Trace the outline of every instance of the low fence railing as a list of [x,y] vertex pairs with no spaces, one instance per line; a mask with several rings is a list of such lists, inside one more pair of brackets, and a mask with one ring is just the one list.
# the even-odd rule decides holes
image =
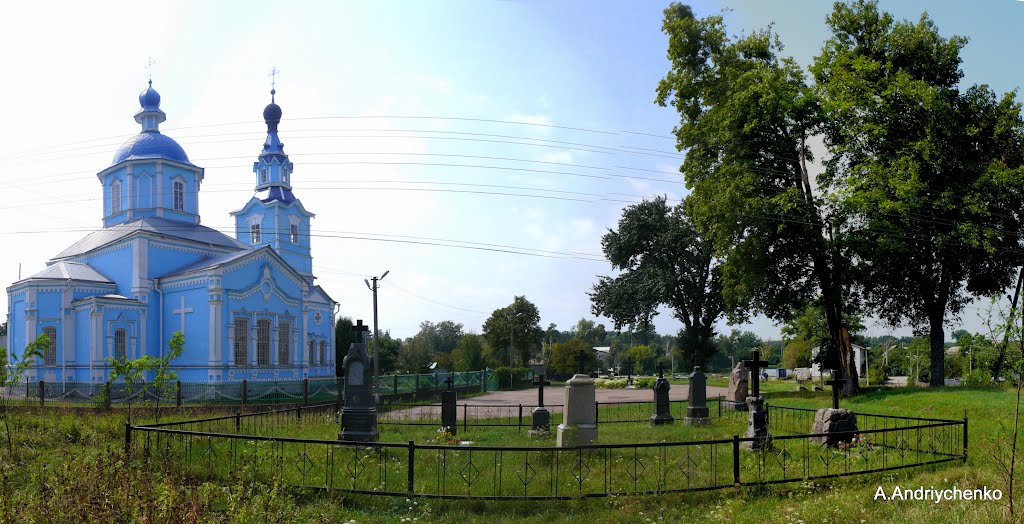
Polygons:
[[[562,448],[419,444],[413,441],[365,443],[280,436],[273,433],[309,424],[337,423],[337,403],[142,426],[126,426],[125,451],[200,478],[226,480],[243,467],[251,478],[351,493],[434,498],[507,499],[559,499],[684,492],[803,481],[880,472],[967,459],[967,421],[861,414],[870,427],[841,435],[855,442],[828,448],[810,440],[827,434],[788,433],[784,427],[770,426],[774,434],[770,445],[758,450],[743,449],[748,443],[757,447],[765,441],[739,437],[679,442],[612,444]],[[805,409],[770,406],[770,424],[797,426],[806,422]]]

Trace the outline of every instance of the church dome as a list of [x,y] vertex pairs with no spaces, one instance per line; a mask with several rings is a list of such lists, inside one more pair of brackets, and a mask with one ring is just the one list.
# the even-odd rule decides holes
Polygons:
[[276,93],[276,90],[271,90],[272,98],[272,102],[266,106],[263,112],[263,115],[265,122],[268,126],[273,126],[276,130],[276,125],[280,122],[282,115],[281,107],[274,102],[273,97]]
[[161,99],[159,94],[156,90],[152,88],[152,81],[149,82],[149,87],[139,95],[139,101],[140,105],[144,111],[152,111],[159,110],[160,101]]
[[190,162],[183,148],[173,139],[158,132],[141,132],[128,140],[115,153],[112,164],[116,164],[126,160],[148,158],[161,158],[186,163]]

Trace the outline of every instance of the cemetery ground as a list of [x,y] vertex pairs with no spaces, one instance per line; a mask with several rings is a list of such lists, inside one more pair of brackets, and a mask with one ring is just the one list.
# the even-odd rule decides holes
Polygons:
[[[895,487],[975,488],[1008,489],[1000,471],[1008,464],[1016,391],[1011,389],[951,388],[940,390],[906,388],[877,390],[843,401],[843,406],[860,412],[957,419],[969,414],[970,452],[967,464],[957,462],[878,474],[859,475],[807,483],[652,496],[630,496],[557,501],[468,501],[353,495],[299,488],[282,481],[256,481],[248,468],[237,468],[223,481],[211,482],[135,456],[124,460],[124,413],[86,410],[30,410],[10,413],[15,452],[0,455],[0,522],[443,522],[641,522],[720,521],[747,522],[997,522],[1006,520],[1004,502],[966,501],[873,501],[878,486],[889,492]],[[600,425],[600,442],[652,442],[677,438],[698,439],[714,433],[741,433],[745,423],[740,416],[712,420],[714,428],[689,428],[680,422],[659,428],[644,423]],[[457,436],[486,445],[553,445],[553,437],[534,440],[513,428],[469,428]],[[830,404],[829,392],[769,393],[768,403],[797,407],[821,407]],[[380,425],[382,441],[429,440],[436,437],[436,428]],[[337,436],[336,424],[310,422],[301,431],[322,439]],[[175,420],[205,415],[201,409],[170,413]],[[549,402],[561,402],[557,394],[548,396]]]

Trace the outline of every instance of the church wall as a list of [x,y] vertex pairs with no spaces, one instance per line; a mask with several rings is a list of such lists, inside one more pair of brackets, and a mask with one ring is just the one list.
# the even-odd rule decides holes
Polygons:
[[[161,347],[167,348],[167,344],[174,332],[181,331],[184,317],[184,331],[185,342],[183,354],[173,363],[184,368],[205,367],[209,365],[209,306],[207,288],[204,282],[198,286],[164,290],[163,323],[164,334]],[[204,381],[208,378],[204,369],[200,380]]]
[[8,348],[13,353],[20,355],[23,348],[27,345],[27,341],[25,332],[26,328],[25,313],[25,291],[9,294],[8,341]]
[[148,260],[150,277],[158,277],[169,274],[177,270],[193,264],[216,253],[199,249],[160,243],[150,241]]
[[132,297],[131,283],[134,260],[132,245],[135,241],[123,242],[103,249],[96,253],[75,260],[89,265],[112,281],[116,283],[117,287],[116,294],[128,297]]
[[74,360],[76,364],[75,369],[70,372],[69,380],[82,381],[90,381],[89,369],[89,365],[91,358],[92,334],[91,325],[91,307],[76,307],[73,311],[75,335],[75,349]]

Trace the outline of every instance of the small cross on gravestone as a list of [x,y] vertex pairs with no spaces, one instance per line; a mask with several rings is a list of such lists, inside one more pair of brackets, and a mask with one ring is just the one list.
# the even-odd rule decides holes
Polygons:
[[457,397],[456,393],[453,389],[454,382],[452,374],[449,374],[445,382],[448,388],[441,393],[441,418],[442,420],[441,427],[453,435],[457,435]]
[[743,360],[743,365],[751,372],[752,390],[752,396],[756,398],[760,396],[759,386],[760,380],[760,371],[768,366],[769,362],[760,360],[760,354],[759,350],[752,350],[752,360]]
[[837,369],[832,369],[832,378],[824,383],[832,386],[832,409],[839,409],[839,403],[840,387],[847,382],[841,376],[841,370]]
[[447,388],[445,388],[449,391],[453,390],[454,380],[452,374],[449,374],[446,380],[445,381]]
[[663,363],[659,362],[656,368],[658,374],[658,378],[664,378],[664,372],[663,374],[664,368]]
[[357,343],[361,343],[365,342],[365,333],[369,331],[370,327],[362,324],[363,320],[359,319],[356,324],[352,326],[352,330],[356,333],[357,340],[356,341]]
[[577,363],[577,374],[584,374],[585,356],[585,350],[580,350],[573,356],[573,360]]
[[759,388],[760,376],[760,370],[767,366],[769,362],[760,360],[760,354],[759,350],[753,350],[751,359],[743,361],[744,366],[751,371],[752,391],[752,396],[746,398],[746,403],[749,411],[748,428],[743,437],[752,440],[744,441],[742,446],[747,449],[770,449],[772,445],[772,438],[769,432],[767,414],[764,408],[764,399],[760,394]]

